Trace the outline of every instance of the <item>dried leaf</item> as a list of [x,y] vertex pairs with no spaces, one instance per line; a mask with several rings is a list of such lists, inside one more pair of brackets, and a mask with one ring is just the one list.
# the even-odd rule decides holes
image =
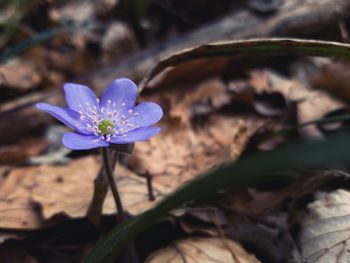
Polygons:
[[[164,187],[155,181],[152,185],[153,187],[153,193],[156,200],[152,201],[150,199],[146,182],[146,179],[140,176],[135,175],[133,172],[126,168],[121,166],[118,166],[115,174],[118,187],[124,207],[130,214],[135,215],[143,212],[149,209],[158,203],[163,197],[171,192],[171,189]],[[103,211],[106,214],[110,214],[115,213],[116,209],[114,200],[112,196],[109,191],[106,199],[104,204]]]
[[102,49],[102,59],[104,63],[109,63],[121,60],[124,57],[131,53],[136,51],[138,48],[138,44],[135,36],[133,32],[126,23],[116,22],[109,25],[109,27],[106,32],[102,39],[101,47]]
[[33,200],[41,206],[42,210],[42,214],[45,219],[48,219],[57,214],[62,213],[73,218],[85,216],[92,195],[93,187],[93,180],[99,171],[100,165],[99,161],[95,158],[90,156],[73,161],[68,165],[64,166],[56,166],[42,165],[37,167],[34,180],[36,186],[31,190]]
[[11,60],[5,64],[0,67],[0,87],[3,88],[5,87],[10,88],[14,91],[19,92],[23,92],[27,91],[36,86],[42,81],[42,77],[40,73],[36,67],[32,62],[25,61],[18,58]]
[[315,73],[311,77],[311,82],[313,86],[319,89],[327,91],[338,96],[343,99],[350,100],[350,95],[347,83],[348,84],[350,80],[350,75],[348,71],[349,67],[349,62],[331,62],[333,63],[328,63],[321,68],[322,69]]
[[[45,164],[31,167],[16,168],[12,169],[0,185],[0,227],[4,228],[27,229],[34,229],[44,227],[48,219],[58,214],[62,214],[72,218],[80,218],[86,215],[93,193],[93,181],[97,174],[100,168],[100,163],[97,158],[90,156],[71,161],[68,165],[62,166]],[[138,214],[148,209],[154,205],[172,190],[156,183],[158,182],[153,183],[153,189],[156,200],[150,201],[145,177],[136,176],[133,172],[121,166],[116,170],[116,179],[126,211],[132,214]],[[109,190],[103,208],[103,214],[113,214],[116,210],[114,200]]]
[[[328,112],[339,109],[344,108],[344,103],[324,92],[315,90],[311,90],[306,87],[299,81],[287,79],[271,71],[253,71],[251,74],[251,78],[250,82],[257,92],[278,92],[284,96],[287,101],[293,101],[297,103],[298,111],[298,117],[299,123],[304,123],[317,120],[323,118]],[[314,125],[310,125],[301,129],[303,133],[308,136],[322,136]]]
[[[252,131],[261,123],[258,119],[255,123],[252,118],[248,124],[239,118],[233,118],[225,116],[213,115],[208,118],[206,127],[195,131],[186,125],[178,128],[163,132],[149,141],[135,145],[134,155],[130,159],[130,166],[138,173],[143,174],[149,171],[154,178],[154,181],[173,190],[182,184],[182,183],[191,179],[196,175],[204,172],[213,167],[238,156],[243,149],[247,138]],[[246,132],[243,126],[247,127]],[[237,144],[232,145],[233,141]]]
[[23,161],[29,158],[30,157],[37,155],[47,146],[47,143],[45,139],[39,138],[30,138],[30,137],[23,140],[22,140],[15,145],[8,145],[0,146],[0,165],[14,163]]
[[43,221],[38,210],[36,205],[33,201],[31,195],[31,190],[35,185],[34,178],[37,170],[35,166],[31,168],[16,168],[11,170],[10,172],[2,182],[0,186],[0,227],[3,228],[26,229],[33,229],[41,227],[43,225]]
[[42,165],[35,167],[30,167],[16,168],[12,169],[0,185],[0,227],[4,228],[27,229],[35,229],[45,226],[45,220],[56,214],[62,213],[72,217],[84,217],[88,204],[92,194],[92,181],[98,170],[100,165],[98,161],[92,157],[86,157],[72,162],[66,166],[56,166]]
[[349,262],[350,254],[350,245],[349,241],[350,235],[350,220],[350,191],[339,189],[328,193],[319,191],[315,197],[315,201],[308,204],[305,212],[300,215],[301,232],[298,241],[302,256],[304,261],[308,263],[314,262],[323,263],[335,262],[339,263],[344,262]]
[[170,262],[186,262],[190,263],[199,262],[207,263],[212,262],[221,262],[226,263],[230,262],[235,263],[256,263],[261,262],[253,255],[249,254],[242,248],[240,244],[232,240],[221,238],[189,238],[173,242],[173,244],[165,248],[160,249],[152,253],[145,261],[147,263]]

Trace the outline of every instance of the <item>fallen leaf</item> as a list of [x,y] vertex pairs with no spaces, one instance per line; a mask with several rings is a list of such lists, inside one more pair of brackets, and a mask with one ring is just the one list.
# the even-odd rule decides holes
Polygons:
[[[254,87],[256,92],[260,93],[265,92],[269,93],[278,92],[283,95],[286,100],[298,103],[297,104],[297,115],[299,123],[304,123],[317,120],[323,118],[327,113],[344,107],[344,103],[324,92],[317,90],[313,90],[306,87],[299,81],[295,80],[286,79],[274,72],[265,70],[266,71],[251,71],[251,77],[250,84]],[[309,125],[309,126],[301,128],[301,132],[306,136],[318,137],[322,136],[319,130],[313,125]]]
[[119,22],[115,22],[110,24],[106,32],[101,41],[102,57],[102,61],[107,64],[121,60],[124,57],[133,52],[136,52],[138,48],[138,44],[135,36],[133,32],[127,24]]
[[[208,117],[206,127],[195,130],[187,126],[183,126],[166,131],[166,129],[151,140],[143,143],[136,144],[133,154],[130,159],[130,167],[137,173],[143,174],[149,172],[154,177],[154,181],[173,190],[185,182],[215,166],[238,156],[246,143],[246,139],[253,130],[262,123],[258,120],[254,123],[252,118],[248,124],[239,118],[216,115]],[[232,144],[234,140],[236,145]],[[245,132],[244,126],[247,127]]]
[[47,143],[45,139],[41,138],[32,138],[28,137],[28,138],[22,140],[17,143],[19,144],[11,145],[6,145],[0,146],[0,165],[7,164],[9,164],[19,162],[26,160],[31,157],[39,154],[47,145]]
[[190,263],[199,262],[203,263],[216,262],[221,262],[226,263],[230,262],[235,263],[256,263],[261,262],[253,255],[248,253],[242,248],[240,244],[232,240],[224,238],[196,238],[192,237],[174,242],[167,247],[158,250],[149,255],[145,262],[147,263],[170,262],[186,262]]
[[[19,58],[11,60],[5,64],[0,66],[0,85],[1,89],[7,88],[7,93],[11,92],[15,94],[18,93],[22,93],[27,91],[33,88],[39,84],[43,79],[40,72],[36,67],[35,64],[29,61],[25,61]],[[6,94],[4,89],[2,92],[3,99]]]
[[[48,221],[57,215],[64,215],[71,218],[81,218],[85,216],[88,210],[93,194],[93,181],[97,174],[101,166],[99,159],[93,156],[89,156],[74,160],[71,160],[69,164],[65,165],[54,165],[44,164],[37,166],[14,168],[10,170],[0,185],[0,228],[28,229],[36,229],[45,226]],[[145,178],[136,175],[128,169],[119,165],[116,171],[116,181],[124,204],[125,210],[132,214],[138,214],[152,207],[166,195],[170,193],[171,189],[166,188],[156,182],[153,183],[153,192],[156,198],[156,201],[150,201],[146,182]],[[114,200],[109,190],[103,208],[103,214],[112,214],[116,212]]]
[[[120,192],[121,198],[123,202],[123,205],[128,212],[133,215],[136,215],[145,211],[149,209],[158,203],[164,197],[171,192],[171,189],[164,187],[156,182],[152,183],[153,188],[153,192],[155,199],[154,201],[150,200],[150,199],[146,182],[146,179],[142,177],[137,175],[130,170],[124,167],[119,165],[115,171],[115,176],[118,188]],[[115,213],[116,209],[114,200],[110,192],[109,192],[106,198],[103,208],[103,214],[111,214]]]
[[301,252],[304,262],[311,263],[317,262],[319,263],[340,262],[349,262],[350,254],[350,229],[350,219],[350,191],[340,189],[329,192],[320,191],[316,193],[315,200],[308,204],[305,211],[299,215],[300,223],[300,234],[297,242]]
[[7,164],[15,163],[16,162],[22,161],[24,160],[26,156],[25,154],[18,145],[12,145],[8,146],[1,146],[0,149],[0,165]]
[[48,219],[57,214],[64,214],[73,218],[81,217],[85,216],[92,194],[93,188],[93,180],[100,168],[100,162],[95,158],[91,156],[72,161],[69,165],[62,166],[46,165],[38,166],[35,172],[34,182],[36,186],[32,190],[32,197],[35,202],[41,206],[43,218]]
[[41,227],[43,225],[43,221],[38,210],[38,206],[32,201],[31,190],[35,185],[34,179],[36,172],[36,167],[29,168],[13,168],[3,180],[0,186],[0,228],[25,229],[33,229]]
[[159,103],[167,114],[165,119],[161,122],[162,132],[150,140],[145,142],[136,144],[134,152],[129,161],[129,167],[138,174],[150,173],[153,178],[154,182],[173,190],[195,176],[204,172],[226,161],[238,158],[244,149],[252,133],[267,121],[252,114],[238,115],[228,111],[222,114],[218,112],[231,103],[231,97],[230,92],[224,83],[220,79],[212,78],[190,87],[183,87],[157,92],[154,96],[150,95],[148,99]]
[[310,78],[311,83],[315,88],[327,91],[338,96],[343,99],[350,100],[350,95],[347,83],[349,83],[350,79],[350,75],[348,71],[349,66],[349,62],[335,62],[333,61],[326,64],[317,72],[313,74]]

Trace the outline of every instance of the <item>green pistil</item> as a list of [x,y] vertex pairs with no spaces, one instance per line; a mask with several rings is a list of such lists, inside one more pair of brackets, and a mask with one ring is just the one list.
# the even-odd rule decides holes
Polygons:
[[105,119],[103,120],[99,123],[98,128],[102,135],[109,134],[111,133],[113,129],[113,125],[112,121],[108,120],[109,119]]

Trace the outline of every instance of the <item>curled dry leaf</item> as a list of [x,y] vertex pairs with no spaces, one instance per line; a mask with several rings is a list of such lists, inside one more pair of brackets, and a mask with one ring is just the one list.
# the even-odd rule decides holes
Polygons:
[[311,77],[311,82],[313,86],[319,89],[325,90],[340,97],[340,98],[348,100],[350,99],[350,93],[348,88],[348,84],[350,80],[350,75],[348,70],[349,68],[349,62],[335,62],[333,61],[324,65],[318,72],[314,73]]
[[228,262],[237,263],[256,263],[261,262],[253,255],[249,254],[243,249],[239,243],[225,238],[195,238],[191,238],[175,241],[167,247],[158,250],[154,252],[146,259],[145,263],[172,262],[185,262],[190,263],[199,262],[204,263],[215,262],[230,263]]
[[167,117],[162,124],[162,132],[151,140],[146,142],[136,144],[134,152],[130,159],[130,168],[141,175],[148,172],[154,177],[154,181],[173,190],[183,183],[204,172],[226,161],[238,158],[244,149],[249,138],[266,120],[248,114],[238,116],[233,114],[222,114],[217,111],[230,104],[231,100],[230,94],[224,83],[217,79],[209,79],[192,88],[188,87],[185,92],[179,88],[157,93],[154,100],[158,100],[167,113]]
[[[304,123],[317,120],[323,118],[328,113],[334,110],[340,109],[344,107],[344,103],[324,92],[308,89],[300,81],[287,79],[273,72],[264,70],[266,71],[252,71],[251,74],[250,84],[254,87],[255,91],[259,93],[264,92],[270,93],[275,92],[282,94],[287,101],[292,101],[297,102],[298,119],[299,123]],[[312,125],[302,128],[302,132],[307,136],[321,136],[320,132]]]
[[350,229],[350,191],[339,189],[328,193],[324,192],[318,192],[314,201],[308,204],[306,210],[299,215],[301,229],[298,241],[298,245],[301,251],[304,262],[311,263],[311,262],[324,263],[334,262],[338,263],[349,262],[350,254]]

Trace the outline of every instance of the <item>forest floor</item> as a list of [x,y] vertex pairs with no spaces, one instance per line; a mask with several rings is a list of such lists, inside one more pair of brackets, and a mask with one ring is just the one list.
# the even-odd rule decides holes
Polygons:
[[[298,0],[203,1],[199,0],[179,1],[150,1],[90,0],[80,1],[20,0],[0,3],[0,193],[0,262],[22,263],[47,262],[83,262],[97,241],[117,226],[114,200],[110,191],[101,203],[93,199],[98,191],[94,183],[99,174],[104,174],[99,150],[71,151],[62,145],[61,138],[69,129],[47,114],[36,109],[34,103],[45,102],[64,106],[63,85],[66,81],[90,86],[99,96],[113,78],[128,77],[143,88],[137,102],[150,101],[160,104],[165,114],[159,124],[163,131],[148,141],[135,144],[132,154],[122,153],[115,168],[115,177],[128,217],[133,218],[154,207],[168,196],[199,176],[227,163],[237,162],[255,153],[266,153],[300,141],[323,140],[349,133],[350,72],[348,60],[285,54],[250,54],[242,56],[229,55],[211,56],[204,45],[222,41],[232,41],[250,38],[266,38],[313,39],[338,42],[343,45],[349,42],[350,4],[343,0],[304,1]],[[349,262],[350,199],[348,166],[343,162],[335,166],[325,163],[316,169],[297,167],[280,172],[281,177],[238,187],[230,185],[206,198],[179,207],[135,237],[134,246],[139,262],[270,262]],[[198,47],[205,51],[198,60],[186,56],[186,51]],[[169,57],[173,58],[167,66],[164,62]],[[238,180],[245,181],[243,172]],[[149,72],[158,65],[158,71]],[[192,56],[200,51],[190,51]]]

